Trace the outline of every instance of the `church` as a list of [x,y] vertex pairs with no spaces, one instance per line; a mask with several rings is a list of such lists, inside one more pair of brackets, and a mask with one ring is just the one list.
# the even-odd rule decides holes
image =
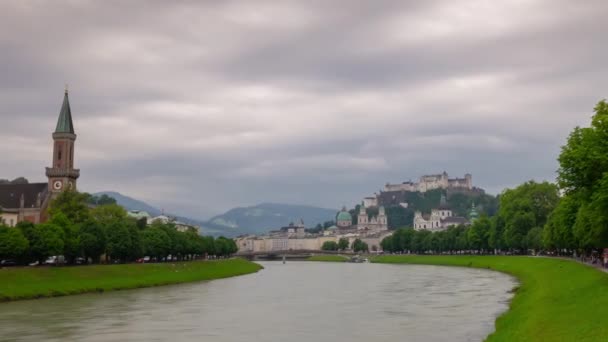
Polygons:
[[73,124],[67,89],[66,88],[61,109],[55,130],[52,134],[53,148],[52,165],[46,168],[47,182],[22,184],[0,184],[0,221],[6,225],[13,226],[22,221],[28,221],[36,224],[44,222],[49,218],[47,213],[51,200],[61,192],[67,190],[76,190],[76,183],[81,171],[74,168],[75,146],[76,136]]
[[337,228],[343,233],[350,231],[354,231],[363,232],[367,234],[373,234],[383,232],[388,230],[388,220],[385,212],[385,208],[381,205],[378,209],[378,214],[373,216],[370,218],[367,213],[366,208],[364,203],[362,203],[359,209],[359,213],[357,217],[357,224],[353,226],[352,217],[345,207],[337,214],[336,220]]

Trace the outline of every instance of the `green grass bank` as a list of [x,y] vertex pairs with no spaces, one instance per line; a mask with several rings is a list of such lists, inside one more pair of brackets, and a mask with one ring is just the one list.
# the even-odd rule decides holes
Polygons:
[[345,256],[337,255],[314,255],[305,260],[309,261],[313,261],[332,262],[345,262],[349,260],[349,258]]
[[75,294],[147,287],[223,278],[253,273],[261,269],[261,265],[242,259],[236,258],[224,260],[165,263],[80,266],[70,267],[42,267],[8,268],[0,269],[0,301],[5,301],[69,295]]
[[487,337],[487,341],[608,341],[608,274],[574,261],[550,258],[503,256],[379,256],[371,260],[377,263],[414,264],[460,266],[491,269],[513,275],[519,280],[520,284],[510,305],[510,309],[496,320],[496,331]]

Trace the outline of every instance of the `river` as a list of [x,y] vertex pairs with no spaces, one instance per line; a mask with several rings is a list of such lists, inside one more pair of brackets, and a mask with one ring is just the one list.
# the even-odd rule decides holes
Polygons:
[[0,304],[0,340],[5,341],[215,341],[259,341],[296,342],[331,341],[480,341],[494,330],[494,319],[507,309],[515,281],[510,276],[486,270],[435,266],[301,262],[262,262],[265,269],[255,274],[219,280],[152,288],[4,303]]

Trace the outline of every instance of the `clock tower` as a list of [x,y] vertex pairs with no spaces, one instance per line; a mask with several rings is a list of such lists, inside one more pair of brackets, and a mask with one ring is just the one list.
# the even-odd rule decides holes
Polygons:
[[65,190],[76,190],[76,182],[80,174],[80,170],[74,168],[74,149],[76,136],[73,125],[68,95],[67,85],[66,87],[63,102],[55,131],[52,135],[53,139],[53,149],[52,166],[46,168],[46,175],[48,178],[48,190],[52,197]]

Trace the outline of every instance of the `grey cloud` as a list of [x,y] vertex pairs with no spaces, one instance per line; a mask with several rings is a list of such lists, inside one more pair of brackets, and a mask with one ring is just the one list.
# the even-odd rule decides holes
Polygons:
[[475,184],[495,193],[529,179],[554,179],[560,146],[573,126],[586,123],[596,102],[605,97],[608,48],[603,42],[608,5],[603,1],[470,2],[439,1],[225,1],[117,1],[43,2],[7,1],[0,3],[0,22],[9,29],[0,30],[0,154],[0,178],[24,175],[33,180],[44,180],[43,169],[50,160],[50,137],[60,106],[64,83],[68,82],[77,133],[77,166],[82,169],[81,190],[119,190],[179,214],[207,217],[235,206],[271,201],[310,204],[336,208],[358,202],[361,197],[379,189],[387,181],[403,181],[429,172],[473,173]]

